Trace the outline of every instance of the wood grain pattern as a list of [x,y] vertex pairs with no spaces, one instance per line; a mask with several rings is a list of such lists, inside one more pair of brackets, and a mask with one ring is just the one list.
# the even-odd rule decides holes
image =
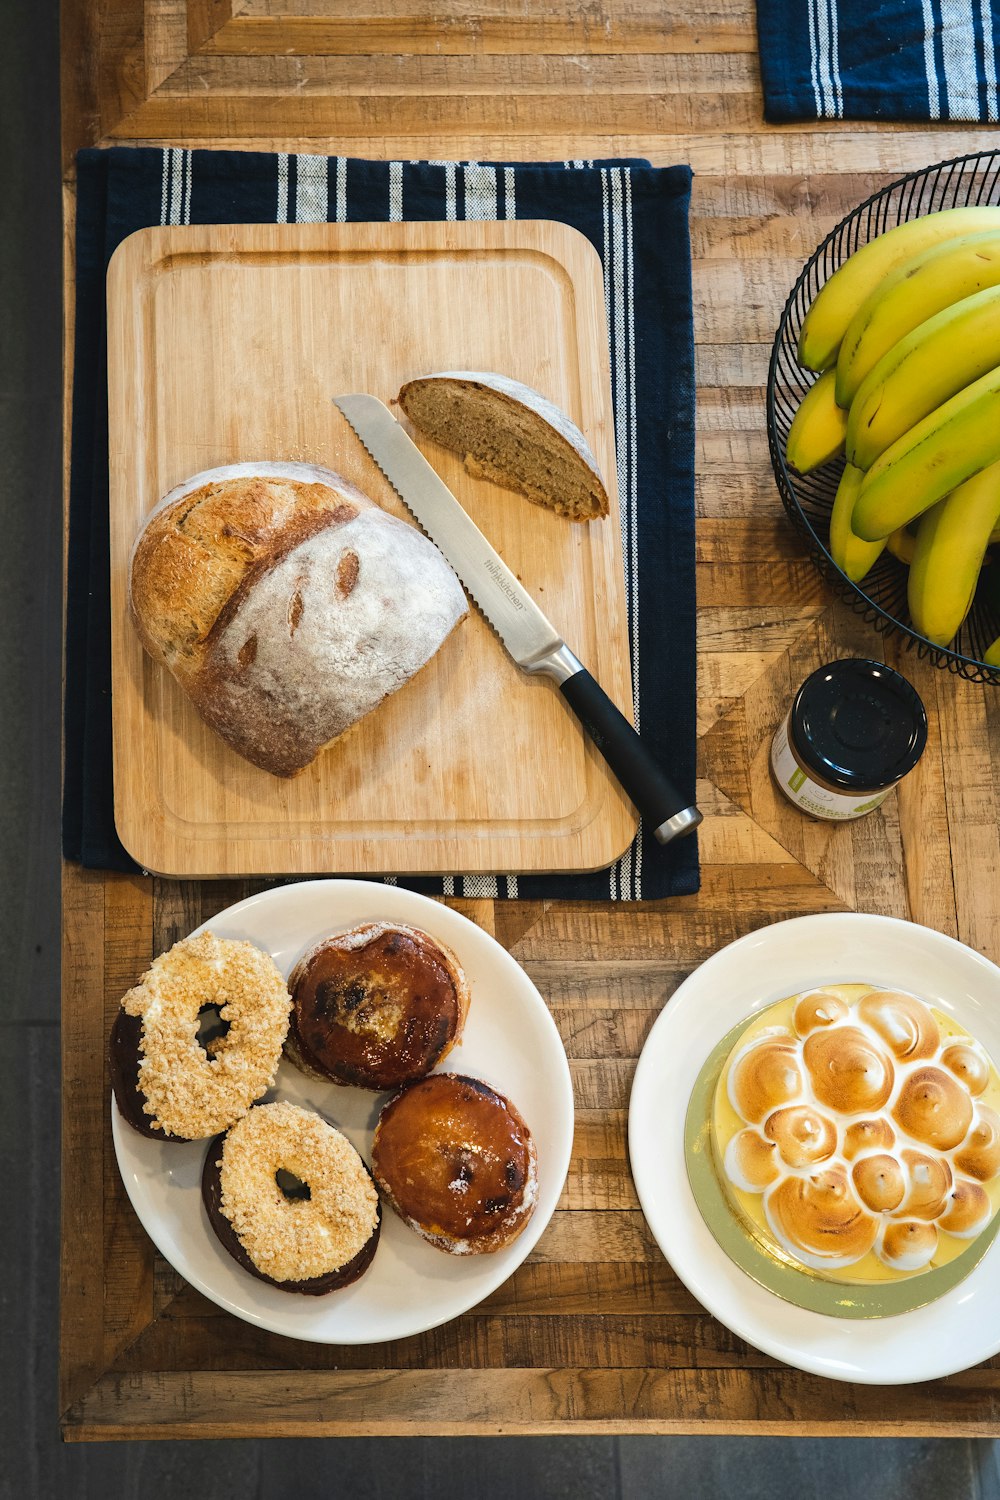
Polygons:
[[[113,258],[108,283],[113,688],[115,700],[115,816],[122,841],[143,868],[176,875],[505,871],[603,868],[619,856],[635,834],[635,813],[602,759],[552,686],[521,673],[474,610],[418,675],[291,781],[251,767],[212,732],[168,673],[144,654],[127,612],[128,570],[134,538],[159,497],[192,474],[219,464],[288,458],[332,467],[402,520],[409,514],[333,403],[333,395],[360,389],[391,403],[404,380],[440,369],[505,370],[559,404],[583,429],[605,476],[616,472],[603,280],[599,258],[582,235],[563,224],[531,223],[303,224],[153,228],[130,237]],[[631,697],[618,497],[606,520],[579,526],[465,473],[460,457],[429,444],[429,456],[457,497],[618,705],[628,712]],[[559,767],[559,776],[538,775],[539,744]]]
[[[798,1374],[744,1346],[700,1309],[653,1245],[637,1206],[624,1148],[627,1099],[636,1057],[651,1024],[684,976],[720,946],[767,922],[823,910],[891,911],[950,933],[1000,961],[1000,695],[935,672],[831,602],[782,515],[768,460],[762,403],[770,343],[787,291],[811,247],[857,202],[904,171],[997,144],[992,130],[821,122],[775,129],[763,125],[750,0],[679,1],[666,12],[650,0],[602,0],[562,14],[524,0],[440,0],[433,18],[405,0],[365,0],[349,17],[331,0],[188,0],[90,0],[65,8],[64,126],[72,203],[71,151],[79,144],[123,141],[346,153],[382,158],[541,159],[631,154],[695,167],[691,222],[699,405],[696,464],[702,887],[697,895],[641,907],[579,903],[457,903],[514,954],[547,998],[571,1059],[578,1112],[573,1162],[558,1212],[527,1263],[481,1306],[447,1327],[391,1347],[330,1351],[262,1334],[205,1302],[156,1257],[127,1206],[110,1161],[103,1055],[104,1009],[155,953],[255,887],[246,882],[132,882],[66,869],[65,1105],[62,1426],[68,1439],[370,1433],[675,1432],[998,1436],[1000,1432],[1000,1361],[917,1388],[859,1389]],[[830,651],[883,655],[912,679],[927,704],[931,736],[921,764],[879,812],[854,826],[825,830],[777,802],[766,769],[766,740],[794,685]]]

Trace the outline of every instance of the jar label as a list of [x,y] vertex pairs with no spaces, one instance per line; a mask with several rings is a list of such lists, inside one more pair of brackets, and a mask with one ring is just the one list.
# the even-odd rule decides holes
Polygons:
[[790,746],[787,719],[777,729],[771,746],[771,767],[777,783],[795,805],[815,817],[830,820],[843,820],[861,816],[879,806],[886,798],[891,788],[886,788],[874,794],[855,795],[835,792],[813,781],[798,763]]

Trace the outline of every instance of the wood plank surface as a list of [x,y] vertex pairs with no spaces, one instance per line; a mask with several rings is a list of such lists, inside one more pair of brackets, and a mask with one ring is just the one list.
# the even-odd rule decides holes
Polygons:
[[[617,472],[602,268],[591,243],[569,225],[529,222],[156,227],[131,236],[115,255],[107,280],[115,818],[124,845],[143,868],[176,876],[492,872],[606,868],[634,838],[637,817],[609,768],[551,684],[521,674],[479,612],[472,610],[418,674],[296,777],[282,780],[252,766],[212,732],[174,679],[144,653],[128,612],[128,571],[135,538],[162,495],[195,473],[226,464],[292,460],[333,468],[403,522],[411,516],[331,399],[357,389],[393,403],[403,381],[441,369],[500,370],[541,391],[579,424],[606,476]],[[421,441],[457,498],[622,710],[630,714],[631,695],[621,526],[615,492],[607,518],[580,526],[466,473],[460,456]],[[540,744],[560,767],[559,776],[539,776],[536,754]]]
[[[386,158],[549,159],[634,155],[695,168],[691,221],[698,399],[696,477],[702,886],[697,895],[652,905],[454,902],[510,950],[546,997],[569,1054],[578,1111],[573,1159],[558,1211],[526,1263],[479,1307],[443,1328],[391,1346],[332,1350],[261,1333],[207,1303],[155,1255],[123,1196],[110,1149],[103,1037],[119,995],[156,952],[256,886],[246,882],[142,881],[66,869],[62,1417],[67,1439],[390,1433],[701,1432],[1000,1435],[1000,1361],[918,1387],[860,1388],[800,1374],[749,1348],[704,1313],[658,1252],[639,1210],[625,1152],[628,1095],[636,1059],[651,1025],[682,979],[721,946],[766,923],[805,913],[854,909],[902,915],[953,935],[1000,962],[1000,695],[933,670],[833,601],[785,520],[771,474],[764,424],[764,389],[771,340],[788,290],[811,248],[859,201],[906,170],[997,144],[989,129],[826,122],[776,129],[763,123],[750,0],[656,6],[649,0],[603,0],[560,14],[534,0],[440,0],[433,18],[405,0],[365,0],[351,17],[330,0],[90,0],[65,10],[64,135],[71,216],[74,148],[120,142],[321,152]],[[931,737],[919,767],[875,815],[836,829],[804,821],[775,795],[765,764],[768,739],[800,678],[829,654],[882,655],[914,681],[928,708]]]

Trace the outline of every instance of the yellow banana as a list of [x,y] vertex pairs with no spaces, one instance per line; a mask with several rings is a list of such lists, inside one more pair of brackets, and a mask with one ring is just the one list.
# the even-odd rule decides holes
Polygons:
[[867,471],[855,507],[852,523],[856,535],[874,542],[908,523],[965,481],[1000,458],[1000,368],[994,369],[949,399],[888,448]]
[[898,560],[908,566],[912,563],[916,545],[916,538],[913,532],[907,527],[900,527],[886,539],[886,547]]
[[908,221],[882,234],[853,253],[823,285],[806,313],[798,340],[798,355],[801,365],[817,371],[825,370],[834,362],[846,330],[858,308],[885,276],[903,261],[944,240],[981,230],[1000,228],[1000,207],[972,206],[940,211]]
[[848,413],[836,404],[834,397],[834,370],[828,370],[814,383],[801,402],[791,424],[786,445],[786,455],[789,462],[799,473],[806,474],[837,456],[843,449],[846,436]]
[[860,581],[875,563],[886,545],[885,541],[869,542],[859,539],[851,530],[851,517],[864,472],[848,463],[845,468],[837,490],[830,519],[829,548],[832,559],[845,575],[854,582]]
[[1000,284],[1000,231],[996,228],[936,244],[903,261],[877,286],[856,311],[844,335],[837,358],[837,397],[839,404],[849,407],[863,380],[888,351],[916,327],[945,308],[988,287]]
[[957,392],[1000,365],[1000,285],[972,295],[932,316],[903,338],[869,373],[851,403],[847,434],[847,450],[850,461],[867,470],[889,446]]
[[988,664],[995,667],[1000,667],[1000,636],[987,648],[982,660]]
[[991,531],[1000,517],[1000,463],[995,463],[969,479],[927,511],[920,522],[913,561],[908,574],[908,600],[912,621],[921,634],[941,646],[949,644],[964,620],[972,602]]

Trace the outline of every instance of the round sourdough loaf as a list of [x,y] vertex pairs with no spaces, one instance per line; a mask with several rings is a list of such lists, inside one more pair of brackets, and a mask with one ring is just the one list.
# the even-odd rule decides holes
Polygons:
[[335,472],[302,463],[261,463],[230,465],[199,473],[168,493],[149,516],[132,550],[129,585],[130,609],[142,643],[149,654],[168,668],[210,726],[242,757],[276,776],[291,777],[305,768],[318,753],[409,680],[432,657],[467,611],[465,593],[436,548],[414,527],[390,515]]
[[608,496],[594,456],[581,431],[562,410],[531,387],[495,372],[445,371],[413,379],[403,385],[396,399],[407,417],[425,435],[462,455],[467,472],[524,494],[529,500],[578,522],[608,515]]

